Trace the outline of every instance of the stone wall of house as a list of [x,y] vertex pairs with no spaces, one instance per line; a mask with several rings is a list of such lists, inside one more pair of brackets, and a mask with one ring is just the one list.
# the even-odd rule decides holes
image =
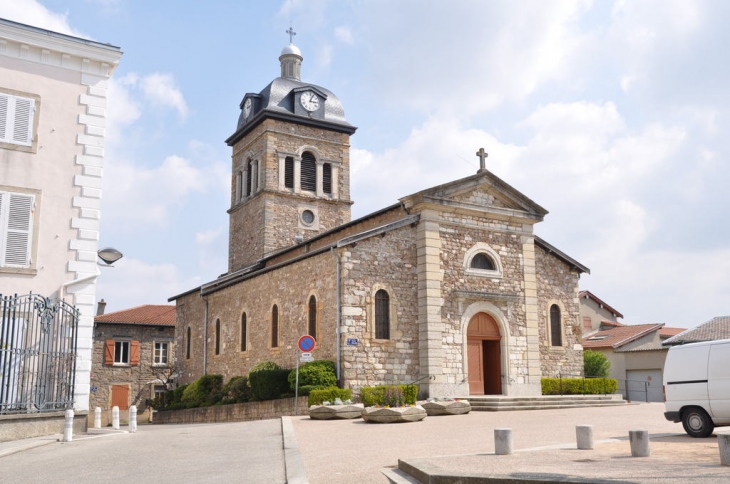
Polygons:
[[[205,296],[208,303],[207,339],[204,335],[205,302],[197,292],[178,298],[177,320],[178,324],[177,338],[181,373],[180,383],[189,383],[203,375],[203,344],[207,345],[207,360],[205,372],[209,374],[222,374],[226,381],[234,376],[246,375],[252,366],[262,361],[273,361],[285,368],[295,368],[298,338],[308,333],[308,300],[313,294],[317,301],[317,348],[312,352],[315,359],[335,360],[336,346],[335,334],[336,312],[335,287],[336,257],[328,251],[270,271],[266,272]],[[272,308],[276,303],[279,315],[278,346],[272,348]],[[192,328],[191,358],[187,359],[182,352],[185,346],[184,336],[188,325]],[[241,351],[241,321],[243,313],[246,313],[248,331],[246,351]],[[219,354],[215,354],[216,320],[220,320],[221,333]]]
[[[558,373],[563,377],[581,377],[583,373],[583,354],[581,342],[582,333],[580,307],[578,296],[580,274],[558,258],[535,245],[537,277],[540,339],[541,370],[544,377],[557,377]],[[561,308],[562,332],[563,340],[561,346],[552,346],[549,338],[550,324],[550,308],[551,304],[556,304]]]
[[[342,249],[342,312],[343,340],[357,338],[357,345],[342,345],[344,383],[357,394],[361,386],[369,386],[387,383],[409,383],[419,378],[418,327],[418,290],[416,240],[416,228],[407,226],[360,241]],[[390,330],[390,340],[375,339],[374,318],[374,296],[378,289],[385,289],[389,294],[391,311]]]
[[[127,385],[129,389],[129,405],[136,405],[138,410],[138,421],[146,421],[149,415],[149,408],[145,402],[153,397],[151,393],[153,381],[170,376],[175,348],[174,342],[175,326],[155,326],[120,324],[96,323],[94,331],[90,401],[89,419],[93,425],[94,409],[99,406],[102,410],[103,426],[110,421],[111,399],[112,385]],[[109,365],[105,363],[105,344],[108,339],[127,339],[140,341],[140,360],[138,365]],[[170,345],[168,351],[169,365],[153,365],[154,341],[167,341]]]

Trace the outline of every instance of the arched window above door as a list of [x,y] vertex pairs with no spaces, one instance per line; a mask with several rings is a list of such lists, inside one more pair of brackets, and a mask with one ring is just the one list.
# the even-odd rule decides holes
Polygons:
[[464,255],[463,266],[466,274],[469,275],[494,278],[501,278],[503,274],[501,259],[497,251],[496,251],[486,243],[478,242],[471,247]]

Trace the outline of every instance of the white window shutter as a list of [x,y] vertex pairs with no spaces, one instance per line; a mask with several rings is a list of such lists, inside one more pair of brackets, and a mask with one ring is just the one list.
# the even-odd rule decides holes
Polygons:
[[32,141],[32,132],[34,109],[35,102],[32,99],[16,97],[15,100],[14,127],[12,141],[15,143],[25,145],[31,145]]
[[34,195],[11,193],[3,193],[0,209],[0,213],[5,216],[1,218],[7,221],[4,225],[4,243],[2,249],[3,256],[2,261],[4,266],[25,267],[30,266],[30,256],[32,225],[32,217],[34,201]]
[[0,141],[6,141],[6,134],[8,122],[9,102],[9,96],[5,94],[0,93]]

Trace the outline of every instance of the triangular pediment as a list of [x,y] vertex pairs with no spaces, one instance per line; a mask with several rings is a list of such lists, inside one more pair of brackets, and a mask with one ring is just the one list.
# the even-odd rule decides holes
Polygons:
[[541,221],[548,211],[489,171],[486,170],[475,175],[433,187],[400,199],[408,207],[415,207],[419,205],[429,205],[438,210],[440,205],[442,210],[480,213],[501,218],[519,218],[537,221]]

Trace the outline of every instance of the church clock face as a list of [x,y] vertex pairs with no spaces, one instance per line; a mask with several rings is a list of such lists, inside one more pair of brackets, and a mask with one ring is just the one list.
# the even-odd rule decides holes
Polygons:
[[316,111],[319,107],[320,103],[319,97],[312,91],[306,91],[301,94],[300,99],[300,103],[304,109],[310,112]]
[[249,98],[245,100],[244,107],[243,106],[244,114],[244,118],[248,118],[251,113],[252,107],[252,102],[250,98]]

